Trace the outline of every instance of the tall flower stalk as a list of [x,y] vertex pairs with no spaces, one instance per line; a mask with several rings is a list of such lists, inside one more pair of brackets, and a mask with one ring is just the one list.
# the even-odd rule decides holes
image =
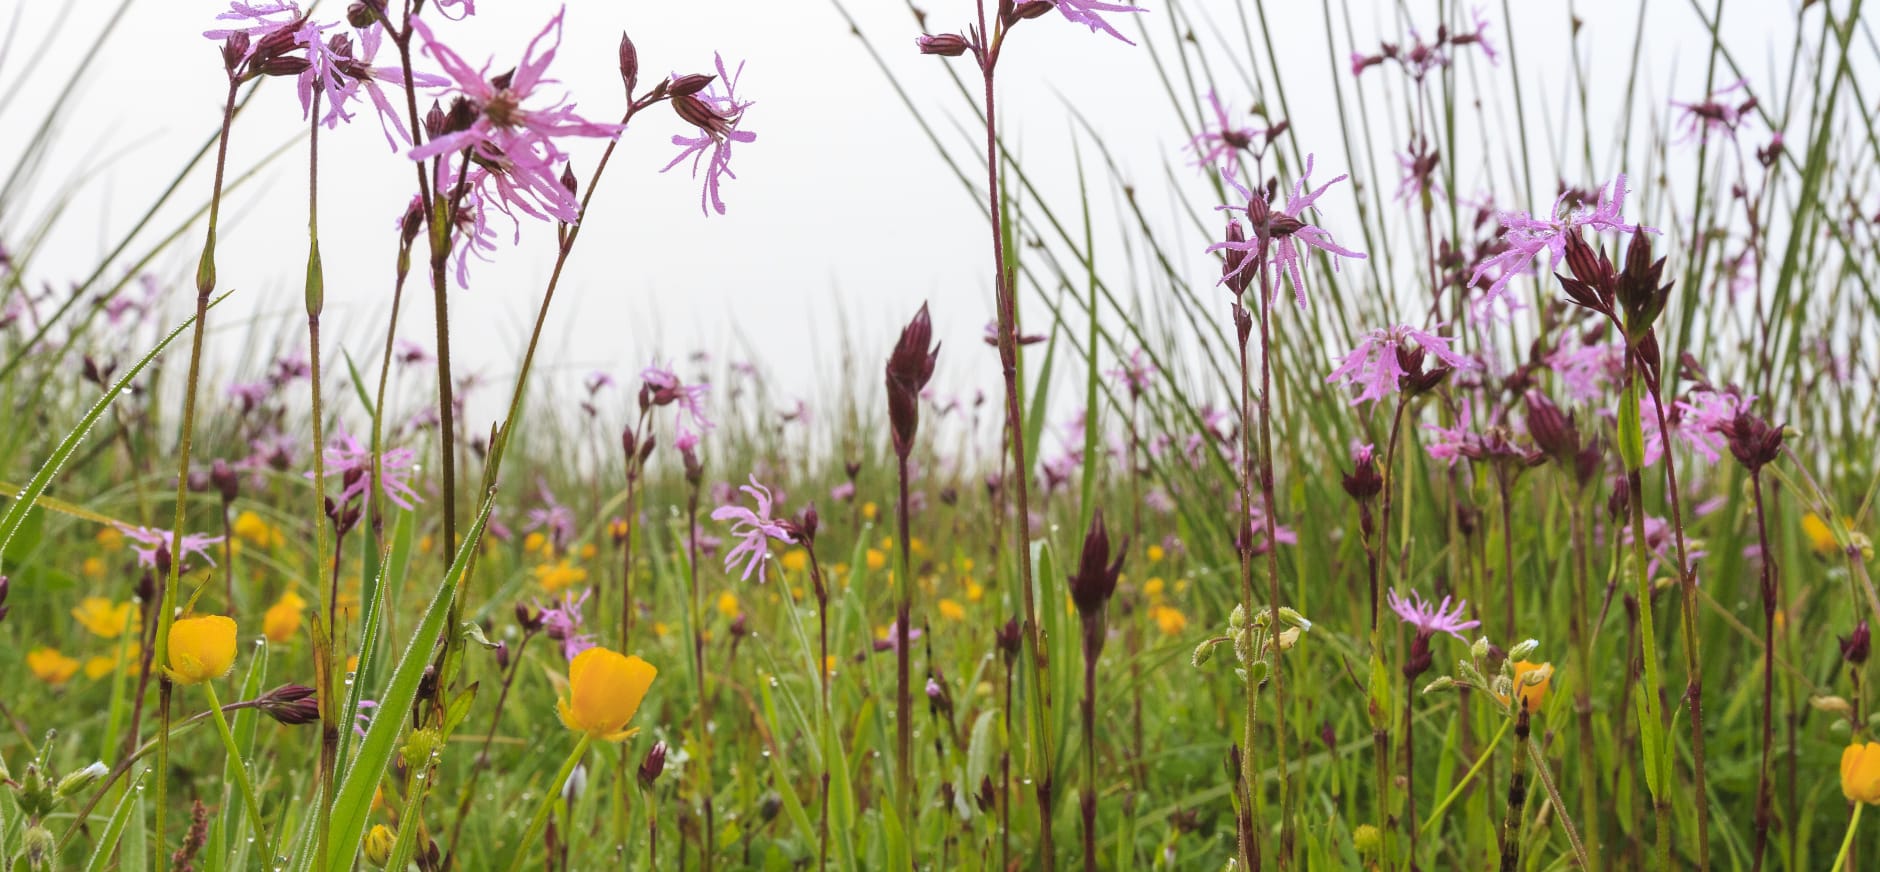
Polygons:
[[902,331],[884,370],[894,453],[896,457],[898,476],[897,516],[899,556],[898,603],[895,630],[897,673],[896,696],[896,793],[901,824],[909,834],[914,830],[917,811],[917,790],[913,780],[912,751],[912,694],[910,667],[910,628],[912,624],[915,584],[911,569],[909,461],[918,430],[920,396],[933,373],[940,347],[932,341],[932,327],[927,305],[923,305]]
[[1079,802],[1082,819],[1084,872],[1094,872],[1097,868],[1097,783],[1096,742],[1097,667],[1107,636],[1107,607],[1115,591],[1123,561],[1129,550],[1127,537],[1117,551],[1116,560],[1110,561],[1111,546],[1101,510],[1096,509],[1084,539],[1077,571],[1067,579],[1071,597],[1080,617],[1082,650],[1084,660],[1082,714],[1084,776]]

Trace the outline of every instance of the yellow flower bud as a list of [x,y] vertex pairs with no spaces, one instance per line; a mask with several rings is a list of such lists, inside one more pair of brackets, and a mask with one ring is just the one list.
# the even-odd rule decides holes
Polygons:
[[180,619],[173,623],[168,636],[168,674],[177,684],[194,685],[220,678],[230,672],[235,658],[237,629],[234,621],[226,616],[206,615]]
[[388,862],[396,840],[395,832],[389,827],[383,824],[375,824],[368,833],[364,842],[364,852],[368,860],[375,865],[382,867]]
[[636,712],[657,674],[657,668],[637,656],[626,656],[602,647],[595,647],[582,652],[569,664],[569,693],[559,701],[558,707],[561,720],[568,728],[604,741],[617,741],[627,738],[635,731],[624,729]]

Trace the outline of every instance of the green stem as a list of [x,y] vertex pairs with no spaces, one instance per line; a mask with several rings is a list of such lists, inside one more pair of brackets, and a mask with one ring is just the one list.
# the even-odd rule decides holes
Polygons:
[[212,682],[205,682],[202,686],[210,704],[210,712],[226,750],[231,768],[245,804],[253,835],[260,850],[268,850],[269,843],[265,834],[263,817],[243,760],[227,721]]
[[590,746],[593,737],[584,733],[571,753],[562,764],[556,776],[547,787],[526,831],[520,841],[512,862],[508,867],[509,872],[520,872],[533,844],[540,835],[545,827],[549,813],[562,788]]
[[1843,868],[1851,847],[1859,822],[1864,803],[1856,802],[1854,806],[1851,818],[1842,842],[1830,872],[1839,872]]

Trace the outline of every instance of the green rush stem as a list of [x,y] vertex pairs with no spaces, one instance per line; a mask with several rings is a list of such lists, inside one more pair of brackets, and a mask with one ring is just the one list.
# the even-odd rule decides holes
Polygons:
[[566,784],[573,771],[592,743],[592,737],[584,732],[572,752],[564,761],[553,781],[547,786],[527,829],[518,844],[517,850],[508,868],[509,872],[520,872],[528,856],[532,851],[532,845],[542,833],[554,802],[560,795],[562,786]]
[[1847,829],[1832,867],[1831,872],[1839,872],[1844,866],[1849,854],[1860,819],[1864,803],[1855,802]]
[[383,424],[386,393],[404,287],[409,273],[410,243],[401,237],[395,271],[394,292],[374,400],[371,443],[371,482],[365,498],[368,512],[368,526],[374,552],[381,548],[383,509],[377,497],[382,489],[383,472],[381,455],[383,450]]
[[1755,831],[1752,869],[1758,872],[1762,869],[1772,817],[1773,792],[1771,783],[1774,736],[1774,689],[1775,617],[1779,600],[1776,575],[1768,538],[1763,491],[1759,467],[1751,467],[1751,480],[1758,535],[1761,590],[1764,616],[1763,699],[1761,726],[1761,751],[1759,761],[1754,823]]
[[698,539],[696,523],[700,487],[694,482],[690,484],[688,500],[688,523],[689,579],[693,632],[693,653],[698,695],[698,703],[695,709],[695,722],[700,752],[698,770],[702,783],[698,785],[704,821],[700,844],[701,869],[708,872],[713,868],[712,851],[714,835],[713,793],[711,763],[711,735],[708,728],[708,711],[710,699],[707,692],[703,619],[703,595],[698,579]]
[[[1652,723],[1640,725],[1641,734],[1650,731],[1659,733],[1658,744],[1668,741],[1662,734],[1664,728],[1658,702],[1661,684],[1652,607],[1644,512],[1642,502],[1642,477],[1638,469],[1628,472],[1629,500],[1633,529],[1633,557],[1637,579],[1637,597],[1639,605],[1641,654],[1645,685],[1639,690],[1646,696],[1643,717],[1654,719]],[[1658,783],[1652,797],[1657,824],[1656,845],[1660,869],[1672,869],[1671,801],[1662,774],[1651,779]],[[1662,769],[1662,748],[1645,748],[1658,756],[1644,761],[1645,765],[1655,770]]]
[[[332,558],[330,573],[337,579],[339,558],[337,542],[329,552],[325,514],[326,480],[324,449],[320,316],[323,310],[323,269],[318,238],[318,145],[320,90],[315,88],[310,114],[308,216],[309,247],[305,290],[309,344],[314,503],[315,553],[321,559]],[[345,660],[338,656],[338,611],[335,585],[320,585],[325,594],[321,607],[327,626],[324,634],[316,634],[319,646],[315,657],[326,666],[315,669],[320,718],[320,746],[317,775],[319,801],[316,810],[316,859],[324,869],[329,850],[329,825],[334,799],[343,698],[335,682],[334,664]]]
[[1468,786],[1490,760],[1495,750],[1514,723],[1513,719],[1504,717],[1501,727],[1490,740],[1471,767],[1451,790],[1449,794],[1433,809],[1429,817],[1424,820],[1421,829],[1427,831],[1436,825],[1450,806],[1462,796]]
[[805,543],[817,604],[819,654],[815,665],[819,682],[819,705],[821,720],[818,743],[821,747],[822,770],[820,777],[818,835],[818,870],[826,869],[829,849],[829,796],[831,763],[829,753],[828,733],[833,724],[829,692],[829,641],[827,615],[828,599],[827,589],[815,551],[813,537]]
[[1085,621],[1096,621],[1096,630],[1085,630],[1083,683],[1082,726],[1084,750],[1084,781],[1080,801],[1083,828],[1084,872],[1097,872],[1097,840],[1096,825],[1097,803],[1097,764],[1095,718],[1097,691],[1097,667],[1100,656],[1103,631],[1101,613],[1097,612]]
[[[181,543],[186,523],[189,468],[200,379],[207,307],[215,282],[214,260],[221,193],[225,174],[228,141],[239,81],[231,70],[223,117],[204,249],[199,260],[196,280],[198,293],[180,434],[177,447],[178,465],[174,523],[170,543]],[[168,867],[168,856],[164,849],[168,790],[169,730],[171,682],[165,677],[159,679],[161,730],[158,736],[158,750],[154,831],[160,872]],[[167,663],[168,639],[178,592],[182,554],[172,554],[159,610],[153,662]]]
[[1527,743],[1528,756],[1544,789],[1557,812],[1556,816],[1568,838],[1569,844],[1581,869],[1586,870],[1594,868],[1586,848],[1566,808],[1564,801],[1555,783],[1550,768],[1538,743]]
[[246,767],[224,714],[212,681],[201,684],[210,704],[210,713],[223,743],[238,787],[242,795],[256,843],[261,850],[270,850],[259,803],[247,773]]
[[1578,726],[1580,794],[1583,822],[1590,847],[1589,855],[1596,857],[1600,852],[1600,823],[1598,794],[1600,783],[1597,771],[1596,743],[1591,699],[1592,663],[1592,647],[1587,626],[1589,560],[1586,552],[1585,493],[1582,487],[1571,494],[1570,512],[1574,581],[1574,596],[1569,628],[1576,659],[1576,677],[1574,702]]

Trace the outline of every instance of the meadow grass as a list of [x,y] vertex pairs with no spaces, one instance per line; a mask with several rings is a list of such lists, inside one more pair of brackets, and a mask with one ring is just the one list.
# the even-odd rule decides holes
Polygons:
[[[44,245],[71,196],[30,197],[77,75],[20,145],[0,196],[0,489],[1,861],[7,869],[1036,868],[1851,868],[1876,848],[1858,813],[1880,797],[1869,664],[1876,452],[1874,113],[1861,76],[1875,46],[1857,0],[1807,4],[1788,69],[1760,76],[1718,35],[1725,4],[1687,10],[1708,43],[1702,80],[1664,102],[1627,84],[1616,113],[1594,114],[1579,39],[1646,39],[1614,19],[1571,25],[1571,82],[1542,88],[1521,72],[1541,52],[1454,3],[1400,4],[1391,30],[1331,3],[1322,34],[1274,34],[1266,5],[1171,2],[1143,12],[1047,0],[914,11],[903,34],[851,30],[984,218],[989,300],[931,300],[933,316],[991,319],[985,349],[935,345],[927,306],[897,336],[845,336],[832,402],[779,414],[769,373],[708,355],[571,382],[541,339],[569,258],[602,256],[579,233],[626,122],[664,103],[681,119],[678,166],[701,160],[701,207],[713,209],[748,106],[735,63],[694,76],[642,76],[637,45],[570,36],[562,52],[617,52],[626,96],[618,126],[582,118],[531,91],[541,53],[505,77],[448,62],[449,20],[471,4],[356,4],[310,43],[297,8],[237,7],[213,44],[230,75],[215,132],[96,263],[58,262]],[[1192,145],[1145,178],[1103,142],[1120,107],[1064,105],[1074,152],[1033,156],[1011,136],[999,59],[1041,29],[1075,24],[1148,54],[1169,100],[1149,116]],[[268,166],[306,161],[309,206],[303,320],[228,324],[216,264],[223,201]],[[507,212],[555,226],[555,259],[512,382],[478,387],[452,367],[448,309],[465,255],[504,256],[486,221]],[[375,112],[417,147],[412,206],[380,252],[321,251],[322,99]],[[325,308],[324,261],[367,256],[393,262],[390,318],[349,325]],[[282,146],[243,141],[242,110],[312,70],[307,134]],[[1339,152],[1304,150],[1286,96],[1306,79],[1334,94]],[[973,359],[980,396],[952,400],[927,389],[937,360]],[[924,104],[893,57],[915,35],[943,102]],[[394,341],[410,306],[431,306],[440,329],[424,347]],[[596,166],[570,168],[556,140],[606,138]],[[196,264],[186,281],[145,271],[176,250]],[[501,418],[469,418],[466,394],[492,397]],[[194,288],[179,318],[162,289]]]

